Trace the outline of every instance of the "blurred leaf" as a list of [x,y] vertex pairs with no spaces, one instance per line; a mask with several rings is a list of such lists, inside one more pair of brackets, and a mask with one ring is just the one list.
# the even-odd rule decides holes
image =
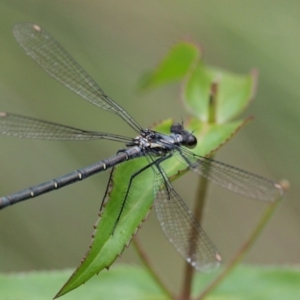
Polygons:
[[257,79],[257,74],[254,70],[247,75],[239,75],[226,71],[213,68],[210,68],[210,71],[217,80],[219,80],[216,103],[216,123],[224,123],[231,120],[236,117],[243,112],[250,102],[254,96],[256,91]]
[[[267,266],[256,266],[240,265],[232,271],[222,283],[214,289],[207,299],[234,299],[253,300],[251,299],[268,300],[295,299],[300,299],[300,291],[299,286],[300,276],[300,272],[299,268],[291,267]],[[203,288],[208,282],[210,279],[206,277],[204,283],[203,278],[203,274],[198,273],[195,279],[194,291],[194,295],[199,294]]]
[[201,61],[194,70],[190,74],[183,89],[183,93],[184,103],[188,112],[200,120],[205,123],[210,121],[211,107],[211,90],[214,83],[216,86],[216,94],[214,99],[214,122],[221,124],[229,121],[244,111],[254,94],[256,83],[256,73],[253,72],[248,75],[238,75],[225,71],[205,66]]
[[[144,270],[137,267],[123,266],[119,266],[111,270],[104,272],[95,277],[91,280],[83,287],[61,298],[67,300],[86,299],[90,300],[107,299],[137,300],[148,299],[165,299],[160,290],[155,284],[149,274]],[[54,271],[52,272],[34,272],[25,274],[4,275],[0,275],[0,289],[1,291],[0,300],[9,299],[35,300],[52,299],[54,294],[58,287],[69,275],[71,271]]]
[[147,89],[151,88],[174,81],[182,79],[187,73],[190,69],[199,60],[200,56],[200,48],[194,44],[190,42],[181,42],[174,46],[154,71],[150,72],[143,77],[140,84],[140,89]]
[[193,43],[181,42],[174,46],[166,56],[162,60],[158,67],[145,76],[140,86],[141,89],[153,88],[177,80],[188,78],[184,81],[183,92],[184,104],[188,112],[203,122],[210,122],[211,108],[211,96],[213,83],[216,85],[216,91],[214,107],[214,115],[213,122],[221,124],[231,120],[235,117],[242,113],[253,97],[256,89],[257,74],[254,70],[247,75],[239,75],[220,69],[205,65],[201,56],[200,48]]
[[[244,265],[236,268],[206,299],[252,299],[267,300],[300,299],[300,291],[299,286],[300,276],[300,272],[299,268],[291,267],[257,267]],[[119,300],[165,300],[169,299],[156,285],[146,270],[138,267],[130,266],[117,266],[108,272],[103,272],[91,280],[83,287],[63,297],[64,300],[71,300],[83,299],[96,300],[100,299]],[[35,272],[24,274],[0,274],[0,288],[1,292],[0,299],[45,300],[51,299],[56,289],[69,275],[70,271],[54,271],[50,272]],[[203,274],[197,273],[194,283],[193,295],[197,296],[211,280],[215,276],[212,274]]]

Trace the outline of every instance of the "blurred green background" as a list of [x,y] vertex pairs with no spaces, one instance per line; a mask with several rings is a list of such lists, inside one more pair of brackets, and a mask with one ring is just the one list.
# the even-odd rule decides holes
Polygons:
[[[18,113],[82,128],[116,133],[132,136],[133,132],[117,118],[87,103],[52,79],[27,56],[14,40],[11,30],[14,24],[21,21],[29,21],[41,25],[61,42],[64,46],[112,98],[129,111],[144,128],[171,116],[176,121],[187,118],[180,101],[180,87],[175,84],[141,95],[136,92],[138,82],[145,71],[152,69],[176,42],[183,38],[193,39],[202,45],[207,63],[239,73],[248,73],[253,67],[259,71],[259,81],[257,95],[245,115],[254,115],[255,119],[230,142],[219,151],[217,159],[277,180],[285,178],[291,182],[291,189],[262,235],[245,259],[247,263],[266,264],[299,264],[300,238],[299,165],[300,91],[299,87],[300,63],[300,1],[169,1],[81,1],[1,0],[0,5],[0,110]],[[80,183],[1,211],[0,216],[0,271],[24,271],[36,269],[58,269],[77,266],[87,249],[108,176],[107,172]],[[82,142],[66,142],[21,140],[0,136],[0,194],[5,195],[85,166],[115,153],[121,145],[104,141]],[[229,259],[249,234],[265,208],[266,204],[242,198],[211,186],[203,226],[222,254],[225,262]],[[142,240],[156,266],[175,287],[179,281],[183,261],[163,236],[153,212],[138,235]],[[197,177],[193,174],[187,174],[174,185],[189,205],[193,202]],[[130,247],[117,262],[137,262],[134,252]]]

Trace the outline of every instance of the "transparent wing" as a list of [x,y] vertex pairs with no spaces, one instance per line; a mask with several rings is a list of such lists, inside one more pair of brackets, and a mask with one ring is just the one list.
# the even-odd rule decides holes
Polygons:
[[157,173],[155,177],[154,186],[156,197],[155,204],[156,214],[162,229],[169,240],[181,255],[195,268],[200,271],[212,271],[218,267],[221,261],[221,257],[217,250],[194,217],[188,208],[167,179],[163,179],[163,174]]
[[65,86],[86,100],[103,109],[118,115],[122,118],[135,130],[139,132],[141,128],[131,116],[123,109],[105,94],[99,86],[79,65],[51,35],[37,25],[29,23],[19,23],[14,26],[13,32],[15,37],[18,42],[26,52],[30,56],[47,72]]
[[211,181],[238,194],[254,199],[270,202],[274,201],[283,197],[284,193],[284,189],[280,184],[273,181],[252,173],[215,160],[208,158],[199,156],[186,149],[181,148],[174,156],[187,165],[190,169]]
[[53,140],[83,140],[102,139],[106,139],[123,142],[128,142],[133,140],[126,137],[104,133],[99,132],[87,131],[76,128],[55,123],[41,120],[16,114],[0,112],[0,133],[5,135],[22,138],[40,139]]

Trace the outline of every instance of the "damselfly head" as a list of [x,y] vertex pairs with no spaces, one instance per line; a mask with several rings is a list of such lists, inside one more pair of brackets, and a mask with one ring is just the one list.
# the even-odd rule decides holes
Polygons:
[[195,148],[197,144],[197,138],[192,134],[186,130],[184,128],[182,124],[178,123],[175,123],[171,126],[170,131],[173,134],[179,134],[182,138],[182,145],[187,147],[191,149]]

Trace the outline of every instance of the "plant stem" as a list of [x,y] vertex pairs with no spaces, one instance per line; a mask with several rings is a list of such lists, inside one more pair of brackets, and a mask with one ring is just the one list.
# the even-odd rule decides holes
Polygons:
[[154,268],[146,252],[143,248],[138,238],[135,236],[133,239],[132,243],[141,261],[145,267],[148,271],[148,272],[156,283],[162,290],[170,299],[174,299],[174,297],[173,293],[169,290],[160,277],[157,272]]
[[273,214],[280,201],[276,201],[270,204],[269,204],[257,225],[247,239],[242,245],[233,257],[229,262],[224,270],[205,288],[196,300],[201,300],[217,286],[233,269],[242,259],[250,248],[254,243]]
[[[205,177],[201,177],[199,183],[198,188],[196,194],[195,202],[195,206],[193,212],[195,219],[201,224],[205,202],[208,186],[208,182]],[[185,266],[183,284],[181,293],[178,299],[187,300],[191,298],[192,284],[195,270],[190,264],[186,262]],[[212,123],[212,124],[216,122],[216,116],[217,98],[219,79],[215,79],[211,84],[209,99],[209,104],[208,123]],[[191,230],[189,246],[189,252],[193,254],[195,245],[193,243],[194,237],[196,233]],[[207,168],[206,172],[209,173],[209,168]]]
[[[206,178],[202,177],[201,176],[199,184],[197,189],[196,196],[195,206],[193,210],[193,214],[196,220],[200,223],[203,215],[203,209],[205,202],[206,195],[208,186],[208,182]],[[185,264],[185,266],[183,284],[179,299],[187,300],[190,299],[193,279],[195,270],[187,261]],[[191,243],[190,243],[191,251],[193,246]],[[192,238],[192,233],[190,241],[194,240]]]

